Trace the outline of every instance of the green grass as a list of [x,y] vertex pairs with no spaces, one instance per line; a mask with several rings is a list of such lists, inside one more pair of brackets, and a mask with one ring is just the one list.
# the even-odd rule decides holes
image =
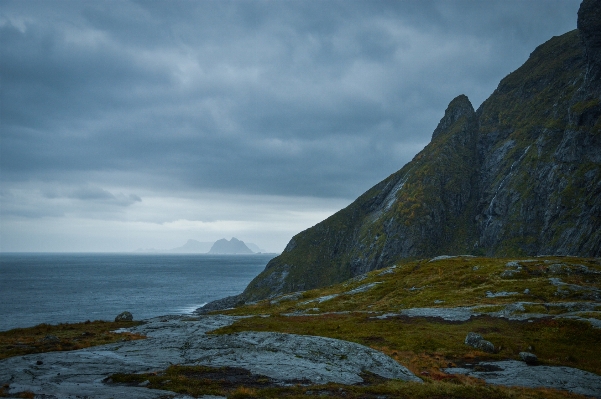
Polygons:
[[[246,318],[214,332],[219,335],[245,331],[270,331],[323,336],[347,340],[366,345],[386,353],[419,375],[424,371],[433,376],[444,375],[440,370],[450,363],[464,362],[475,358],[492,360],[517,359],[520,351],[534,352],[544,364],[569,366],[601,374],[601,330],[593,328],[588,322],[569,319],[551,319],[551,317],[569,312],[565,307],[547,305],[565,302],[591,302],[581,291],[573,291],[567,295],[556,295],[559,289],[550,283],[549,278],[559,278],[566,283],[601,289],[601,274],[568,272],[567,269],[578,270],[581,264],[593,272],[601,272],[601,263],[599,259],[567,257],[500,258],[468,257],[456,257],[437,261],[422,260],[398,263],[394,269],[377,270],[369,273],[360,281],[356,279],[330,287],[304,292],[300,299],[277,302],[267,300],[223,312],[228,314],[263,316]],[[549,314],[550,318],[527,321],[514,321],[486,316],[475,317],[465,322],[446,322],[440,319],[399,317],[388,319],[374,318],[383,313],[399,313],[404,309],[419,307],[442,307],[475,306],[481,312],[502,311],[507,304],[526,301],[524,313],[536,313]],[[469,331],[480,333],[497,347],[496,353],[488,354],[473,349],[462,342]],[[516,269],[505,265],[516,260],[522,269],[511,277],[500,277],[503,271]],[[344,293],[363,285],[380,282],[367,292],[351,295]],[[513,296],[489,298],[485,296],[488,291],[495,292],[505,291],[519,293]],[[338,293],[336,298],[319,303],[310,300]],[[597,311],[579,313],[581,318],[599,318]],[[556,263],[565,265],[560,274],[551,273]],[[302,316],[303,311],[312,316]]]
[[478,399],[482,398],[495,399],[515,398],[536,399],[583,398],[583,396],[547,389],[511,388],[487,385],[479,380],[470,377],[434,375],[427,378],[424,384],[383,379],[373,375],[363,374],[365,384],[353,385],[330,384],[320,385],[305,385],[277,386],[269,382],[268,377],[256,376],[254,381],[246,385],[232,381],[229,377],[233,373],[231,368],[214,368],[202,366],[182,366],[174,365],[163,371],[141,374],[116,374],[111,376],[112,383],[136,386],[143,382],[149,381],[147,388],[162,389],[198,397],[205,395],[222,395],[231,399],[244,398],[294,398],[329,397],[355,399],[374,399],[384,397],[392,398],[465,399]]
[[80,323],[67,323],[54,325],[42,324],[28,328],[19,328],[0,332],[0,359],[16,356],[54,351],[66,351],[79,349],[121,341],[141,339],[146,337],[137,334],[127,333],[113,333],[112,331],[122,328],[129,328],[141,324],[141,322],[127,322],[88,321]]
[[[529,351],[536,353],[541,363],[574,367],[601,374],[601,354],[598,344],[601,340],[601,330],[593,328],[589,323],[566,319],[548,319],[520,322],[486,316],[473,318],[465,322],[446,322],[439,319],[399,317],[379,320],[368,314],[354,313],[350,314],[329,314],[317,316],[281,316],[244,318],[229,326],[216,330],[213,334],[228,334],[245,331],[267,331],[296,334],[323,336],[355,342],[386,353],[418,375],[425,371],[431,374],[441,374],[441,369],[449,365],[477,359],[488,360],[519,359],[518,352]],[[490,354],[476,350],[463,343],[468,332],[477,332],[495,345],[497,352]]]
[[[342,283],[330,287],[304,292],[301,299],[294,301],[284,301],[273,305],[268,299],[254,304],[240,307],[225,313],[239,315],[264,313],[271,314],[290,313],[317,307],[320,312],[363,311],[374,311],[389,312],[407,308],[422,307],[445,307],[491,305],[501,305],[518,301],[540,303],[550,303],[568,300],[573,301],[588,301],[583,292],[573,291],[566,297],[556,296],[557,288],[549,282],[550,277],[560,278],[565,283],[601,289],[601,274],[566,274],[556,275],[549,272],[549,266],[556,263],[561,263],[586,266],[590,269],[601,272],[601,264],[596,259],[559,257],[531,258],[517,258],[518,260],[532,260],[532,262],[520,262],[522,269],[511,277],[501,277],[502,273],[507,270],[506,264],[516,258],[456,257],[437,261],[422,260],[397,263],[397,267],[389,274],[380,275],[383,270],[377,270],[367,274],[365,280]],[[376,282],[382,283],[363,293],[352,295],[343,295],[348,291],[362,285]],[[493,298],[486,298],[487,291],[496,292],[503,291],[519,293],[513,296]],[[340,294],[338,297],[321,303],[314,302],[302,304],[310,299],[333,294]],[[529,294],[524,294],[525,289],[529,289]],[[434,301],[445,301],[438,304]]]

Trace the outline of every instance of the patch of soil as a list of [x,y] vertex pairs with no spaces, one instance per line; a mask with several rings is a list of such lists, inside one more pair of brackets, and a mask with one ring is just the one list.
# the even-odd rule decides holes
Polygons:
[[361,338],[364,342],[372,344],[379,343],[385,343],[386,341],[383,337],[377,336],[366,336]]
[[[476,358],[470,361],[469,363],[464,361],[459,360],[455,362],[456,367],[469,369],[480,372],[488,372],[503,371],[503,369],[498,366],[490,364],[481,364],[480,359]],[[483,362],[487,360],[482,359]]]
[[[219,368],[208,368],[205,370],[191,370],[187,371],[183,370],[181,374],[186,377],[191,379],[206,380],[211,380],[219,383],[224,388],[233,388],[239,386],[243,386],[251,388],[263,388],[273,386],[281,386],[283,382],[263,375],[253,374],[250,371],[243,368],[231,367],[223,367]],[[305,379],[285,381],[284,383],[309,385],[312,381]]]

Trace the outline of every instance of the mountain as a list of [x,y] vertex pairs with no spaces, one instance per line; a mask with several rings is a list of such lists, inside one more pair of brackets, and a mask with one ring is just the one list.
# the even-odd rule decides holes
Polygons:
[[269,262],[264,271],[255,278],[241,295],[210,305],[220,307],[333,284],[372,270],[390,266],[399,260],[463,254],[483,255],[492,257],[549,254],[601,257],[601,0],[584,0],[578,12],[578,29],[551,39],[534,50],[524,65],[503,79],[490,97],[475,111],[467,96],[461,95],[451,101],[427,146],[400,170],[374,186],[346,208],[292,238],[282,254]]
[[229,241],[225,239],[221,239],[215,242],[210,249],[208,253],[211,254],[251,254],[254,252],[248,248],[243,241],[241,241],[235,238],[233,238]]
[[200,242],[193,239],[189,239],[183,246],[171,249],[169,252],[182,253],[207,253],[210,249],[213,244],[212,242]]

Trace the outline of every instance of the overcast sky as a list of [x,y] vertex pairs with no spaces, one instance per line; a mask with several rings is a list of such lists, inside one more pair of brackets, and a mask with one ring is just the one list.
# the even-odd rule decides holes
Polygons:
[[0,183],[1,251],[132,251],[138,248],[166,249],[183,245],[190,238],[208,242],[233,236],[271,251],[281,251],[293,235],[311,226],[352,202],[357,196],[404,165],[427,144],[448,103],[459,94],[467,94],[476,109],[494,90],[502,78],[522,64],[538,44],[576,28],[577,0],[430,1],[247,1],[0,1]]

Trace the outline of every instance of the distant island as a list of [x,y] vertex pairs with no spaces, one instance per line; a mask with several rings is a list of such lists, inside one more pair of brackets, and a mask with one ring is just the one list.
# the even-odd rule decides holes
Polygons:
[[243,242],[233,237],[229,241],[226,239],[221,239],[215,242],[211,248],[208,253],[211,254],[251,254],[255,253]]
[[135,252],[153,253],[173,253],[222,254],[243,254],[264,253],[268,252],[253,243],[246,243],[234,237],[229,241],[225,239],[221,239],[215,242],[202,242],[194,239],[190,239],[182,246],[166,250],[158,250],[154,248],[141,248],[136,250]]

